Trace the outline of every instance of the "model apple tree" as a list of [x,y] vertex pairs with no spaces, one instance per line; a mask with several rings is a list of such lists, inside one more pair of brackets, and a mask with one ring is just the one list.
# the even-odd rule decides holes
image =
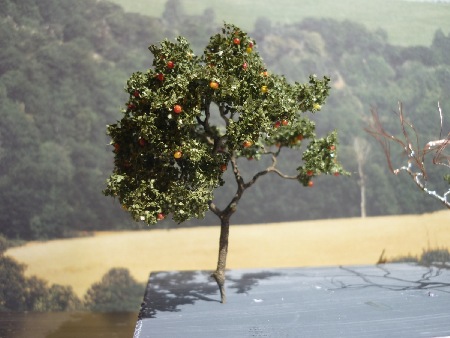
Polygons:
[[[225,302],[224,284],[230,220],[245,190],[251,187],[262,176],[272,173],[286,179],[296,180],[305,186],[312,186],[312,178],[322,173],[338,175],[343,172],[336,159],[336,133],[332,132],[322,138],[316,138],[314,123],[307,118],[306,112],[314,113],[321,109],[330,89],[328,78],[318,79],[312,75],[306,84],[291,84],[283,77],[268,72],[261,58],[255,50],[256,42],[236,26],[225,24],[222,33],[211,37],[203,55],[194,55],[187,41],[181,37],[175,42],[164,41],[158,46],[153,45],[149,47],[153,55],[153,67],[144,73],[136,71],[127,82],[128,100],[121,120],[107,127],[115,155],[115,166],[104,193],[116,198],[135,220],[153,224],[169,215],[178,223],[194,217],[203,218],[209,209],[220,219],[221,228],[217,269],[212,275],[219,286],[222,302]],[[231,170],[238,189],[227,205],[219,206],[214,203],[213,191],[226,183],[223,177],[225,170]],[[246,182],[241,174],[238,158],[251,158],[258,160],[268,155],[272,164],[263,170],[259,169]],[[298,150],[299,157],[295,175],[287,175],[278,169],[277,160],[282,150],[287,148]]]

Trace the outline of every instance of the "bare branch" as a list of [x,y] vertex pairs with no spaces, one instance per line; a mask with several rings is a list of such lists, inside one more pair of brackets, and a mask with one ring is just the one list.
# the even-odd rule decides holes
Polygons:
[[227,127],[229,125],[229,121],[232,117],[233,114],[232,113],[230,117],[227,117],[227,115],[230,111],[231,108],[224,103],[223,103],[219,105],[219,112],[221,117],[225,122],[225,123]]
[[226,215],[230,216],[231,214],[235,212],[237,205],[237,204],[241,198],[245,190],[245,186],[244,181],[241,175],[237,164],[237,160],[235,155],[233,154],[230,159],[230,161],[232,165],[233,172],[237,185],[237,190],[235,194],[228,205],[227,206],[221,213],[219,216],[221,218]]
[[442,138],[443,124],[443,117],[442,110],[440,106],[440,102],[438,102],[438,109],[440,117],[440,132],[439,136],[440,140]]
[[297,180],[298,178],[297,174],[296,176],[295,176],[283,174],[282,172],[275,168],[272,167],[267,169],[269,169],[269,172],[272,172],[276,174],[282,178],[284,179]]
[[376,110],[373,109],[371,110],[373,123],[369,128],[365,128],[365,131],[374,137],[380,144],[385,154],[387,160],[388,166],[391,172],[394,173],[394,170],[391,159],[391,154],[390,141],[394,141],[400,144],[405,149],[405,144],[401,140],[397,138],[385,131],[381,122],[380,121],[379,116]]
[[244,185],[245,189],[246,189],[252,186],[257,180],[259,178],[269,173],[269,168],[268,168],[264,170],[259,172],[253,176],[253,178]]
[[433,163],[438,165],[442,165],[447,167],[450,168],[450,155],[446,155],[443,153],[447,146],[449,145],[450,141],[450,132],[445,139],[437,141],[440,143],[439,147],[438,147],[435,152],[435,156],[433,158]]
[[220,218],[220,217],[222,213],[222,212],[211,200],[209,203],[209,208],[214,214]]
[[[394,136],[385,130],[382,125],[376,111],[372,109],[373,124],[365,130],[379,142],[385,154],[389,168],[396,175],[401,171],[406,171],[410,176],[418,187],[429,195],[439,200],[448,208],[450,208],[450,201],[447,199],[450,194],[450,188],[445,193],[441,194],[427,187],[428,179],[428,173],[425,166],[425,156],[433,152],[433,164],[442,165],[450,167],[450,156],[443,153],[450,142],[450,132],[446,138],[442,138],[443,118],[442,112],[439,103],[438,105],[440,117],[440,134],[438,140],[428,142],[422,149],[420,146],[419,135],[413,124],[406,121],[403,112],[403,107],[399,102],[399,111],[397,114],[403,135],[403,139]],[[407,165],[394,169],[390,149],[390,142],[393,141],[401,146],[404,154],[407,156]],[[409,128],[412,132],[412,137],[416,140],[412,141],[409,130]]]
[[[297,180],[299,176],[292,176],[284,174],[278,169],[276,168],[277,162],[277,156],[278,156],[280,152],[279,151],[275,153],[272,153],[272,165],[264,170],[261,171],[255,174],[251,180],[244,185],[245,189],[251,187],[257,180],[259,178],[269,173],[274,173],[284,179],[293,179]],[[266,153],[269,154],[270,152]]]

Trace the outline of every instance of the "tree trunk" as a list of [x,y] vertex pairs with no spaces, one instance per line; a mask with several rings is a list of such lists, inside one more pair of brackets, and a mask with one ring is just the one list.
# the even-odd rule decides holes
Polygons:
[[364,171],[364,166],[367,160],[371,149],[370,145],[366,140],[359,137],[355,137],[353,141],[354,150],[356,154],[356,158],[358,166],[358,173],[360,178],[358,184],[360,185],[361,199],[360,207],[361,211],[361,217],[364,218],[366,217],[366,196],[365,192],[366,188],[366,183]]
[[216,271],[211,275],[216,281],[218,285],[220,291],[221,299],[221,303],[226,303],[225,284],[225,274],[226,262],[228,250],[229,224],[229,218],[221,218],[221,225],[219,247],[219,251],[218,258],[217,267]]
[[360,180],[361,198],[360,208],[361,210],[361,217],[364,218],[366,217],[366,202],[365,185],[366,185],[365,181],[365,177],[362,169],[360,169]]

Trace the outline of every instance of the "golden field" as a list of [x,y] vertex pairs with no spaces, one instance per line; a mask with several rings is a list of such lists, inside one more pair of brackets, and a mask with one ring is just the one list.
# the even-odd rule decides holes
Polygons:
[[[375,264],[378,260],[383,250],[388,258],[409,255],[420,255],[425,248],[450,248],[450,210],[444,210],[430,214],[338,219],[231,226],[228,265],[229,269]],[[125,267],[139,282],[146,282],[150,272],[165,270],[214,270],[216,262],[220,227],[216,226],[168,230],[96,232],[94,236],[41,242],[30,242],[23,246],[9,249],[6,254],[27,265],[26,275],[35,275],[52,283],[70,285],[80,297],[112,267]]]

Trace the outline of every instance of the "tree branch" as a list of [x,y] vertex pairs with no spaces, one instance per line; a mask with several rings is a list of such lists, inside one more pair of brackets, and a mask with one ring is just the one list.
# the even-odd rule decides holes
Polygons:
[[245,190],[245,186],[244,181],[240,173],[240,171],[237,164],[237,160],[234,154],[233,154],[230,160],[231,164],[232,164],[233,172],[238,188],[237,193],[235,197],[232,202],[236,200],[235,199],[238,194],[240,199],[240,196],[243,192]]
[[212,201],[209,201],[209,208],[214,214],[220,218],[221,218],[222,213],[223,211],[218,208]]
[[[396,175],[401,171],[406,171],[413,180],[417,187],[429,195],[439,200],[448,208],[450,208],[450,201],[447,199],[450,194],[450,189],[441,195],[434,190],[430,190],[427,186],[428,174],[424,164],[426,155],[433,151],[434,154],[433,163],[450,167],[450,157],[442,153],[450,142],[450,132],[446,138],[428,142],[422,149],[420,145],[418,133],[412,123],[407,123],[404,117],[402,105],[399,103],[399,111],[397,115],[399,119],[404,140],[399,139],[386,131],[383,127],[375,110],[372,110],[373,123],[369,128],[365,128],[366,132],[372,135],[380,144],[385,154],[390,171]],[[408,164],[396,169],[393,168],[392,159],[390,151],[390,141],[394,141],[402,147],[403,153],[407,156]],[[407,127],[411,128],[416,141],[414,146],[408,131]],[[442,136],[442,112],[438,104],[440,116],[441,126],[440,139]]]
[[279,170],[276,168],[277,162],[277,156],[278,156],[280,152],[279,151],[275,153],[271,153],[272,155],[272,166],[269,167],[264,170],[259,172],[253,176],[253,177],[249,182],[245,183],[244,188],[246,189],[252,186],[257,180],[259,178],[267,174],[272,172],[284,179],[293,179],[297,180],[299,176],[291,176],[284,174]]

